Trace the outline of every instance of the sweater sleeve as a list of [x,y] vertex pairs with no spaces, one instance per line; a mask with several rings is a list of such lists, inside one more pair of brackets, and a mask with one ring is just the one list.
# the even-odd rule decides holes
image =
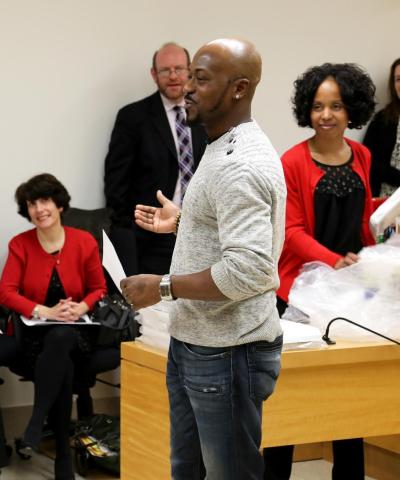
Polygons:
[[9,242],[9,250],[7,259],[3,271],[0,283],[0,303],[8,308],[21,314],[28,318],[31,317],[33,310],[37,303],[20,294],[21,285],[22,285],[26,262],[25,259],[26,252],[25,252],[22,244],[15,238]]
[[[287,189],[286,221],[285,234],[285,248],[289,249],[297,255],[304,263],[312,261],[321,261],[333,267],[342,256],[327,248],[314,239],[310,230],[310,218],[307,218],[307,209],[304,191],[311,187],[308,185],[302,185],[300,179],[303,178],[297,171],[296,167],[297,162],[290,161],[290,157],[283,155],[282,160]],[[313,204],[309,207],[313,210]]]
[[222,254],[221,260],[210,267],[213,280],[221,292],[230,299],[237,301],[252,297],[278,287],[277,267],[273,255],[273,241],[280,242],[274,238],[274,233],[278,236],[280,232],[275,232],[271,221],[272,211],[273,188],[267,184],[254,168],[235,164],[226,168],[224,172],[213,184],[212,193],[215,199],[216,211]]

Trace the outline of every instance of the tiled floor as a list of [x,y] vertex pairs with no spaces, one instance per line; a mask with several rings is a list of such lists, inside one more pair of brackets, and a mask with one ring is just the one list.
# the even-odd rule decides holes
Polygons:
[[[54,459],[55,455],[54,448],[54,439],[50,439],[41,441],[40,448],[40,453],[33,452],[32,456],[28,459],[21,459],[19,455],[15,452],[15,446],[13,445],[14,450],[11,456],[9,465],[1,469],[0,480],[47,480],[54,479]],[[76,474],[76,480],[117,480],[119,476],[110,474],[91,464],[85,477]],[[75,451],[72,447],[71,452],[74,457]]]
[[[316,460],[314,461],[297,462],[293,464],[291,480],[331,480],[332,463],[322,460]],[[365,477],[365,480],[377,480],[370,477]]]
[[[37,454],[29,460],[22,460],[14,453],[11,458],[10,465],[1,469],[1,480],[54,480],[54,475],[53,471],[54,463],[50,458],[42,454]],[[97,470],[93,469],[88,472],[87,476],[83,477],[76,474],[76,480],[117,480],[118,477],[108,475]]]
[[[1,470],[1,480],[48,480],[53,479],[53,462],[47,457],[43,455],[37,455],[29,461],[20,460],[17,455],[13,454],[11,465]],[[299,462],[294,464],[291,480],[331,480],[331,463],[321,460],[315,460],[317,461]],[[106,480],[116,479],[116,477],[108,476],[96,471],[92,470],[86,477],[76,476],[76,480]],[[367,476],[365,480],[375,480]]]

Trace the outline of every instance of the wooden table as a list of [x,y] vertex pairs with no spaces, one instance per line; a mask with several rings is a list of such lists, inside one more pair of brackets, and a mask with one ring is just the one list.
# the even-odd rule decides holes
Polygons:
[[[339,344],[325,348],[284,352],[282,356],[282,369],[275,392],[264,405],[262,446],[270,446],[318,442],[341,438],[366,437],[400,433],[400,347],[391,343],[370,344],[337,342]],[[166,352],[140,344],[132,342],[122,344],[121,393],[121,479],[126,480],[169,480],[169,424],[167,391],[165,386]]]

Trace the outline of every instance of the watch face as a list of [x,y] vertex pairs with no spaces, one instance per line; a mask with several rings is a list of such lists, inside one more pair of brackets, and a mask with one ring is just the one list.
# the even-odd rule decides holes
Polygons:
[[164,275],[161,280],[160,285],[160,296],[162,300],[170,301],[174,299],[171,292],[171,282],[170,275]]

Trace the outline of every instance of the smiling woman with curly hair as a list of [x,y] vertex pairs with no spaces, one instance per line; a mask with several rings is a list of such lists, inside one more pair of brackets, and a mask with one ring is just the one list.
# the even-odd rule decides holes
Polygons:
[[353,129],[359,129],[368,122],[374,112],[375,104],[374,98],[375,94],[375,87],[370,78],[359,65],[347,63],[341,64],[326,63],[320,66],[316,66],[309,69],[294,82],[295,88],[295,92],[292,100],[293,106],[293,111],[299,126],[313,128],[311,120],[311,113],[315,95],[319,87],[327,78],[331,78],[338,86],[342,103],[345,108],[348,118],[348,128]]
[[[299,126],[312,128],[315,135],[292,148],[283,155],[282,161],[287,187],[287,203],[284,247],[279,263],[279,273],[281,285],[278,291],[278,309],[281,317],[286,308],[290,289],[303,264],[312,261],[321,261],[336,269],[343,268],[357,262],[359,249],[374,242],[368,228],[369,218],[372,212],[371,191],[369,185],[370,155],[368,150],[360,144],[345,137],[346,128],[361,128],[373,114],[375,88],[369,76],[358,65],[326,63],[309,69],[295,81],[295,90],[293,98],[293,111]],[[364,480],[363,439],[351,439],[333,441],[333,480],[347,479]],[[284,446],[264,449],[265,480],[290,480],[293,446]]]

